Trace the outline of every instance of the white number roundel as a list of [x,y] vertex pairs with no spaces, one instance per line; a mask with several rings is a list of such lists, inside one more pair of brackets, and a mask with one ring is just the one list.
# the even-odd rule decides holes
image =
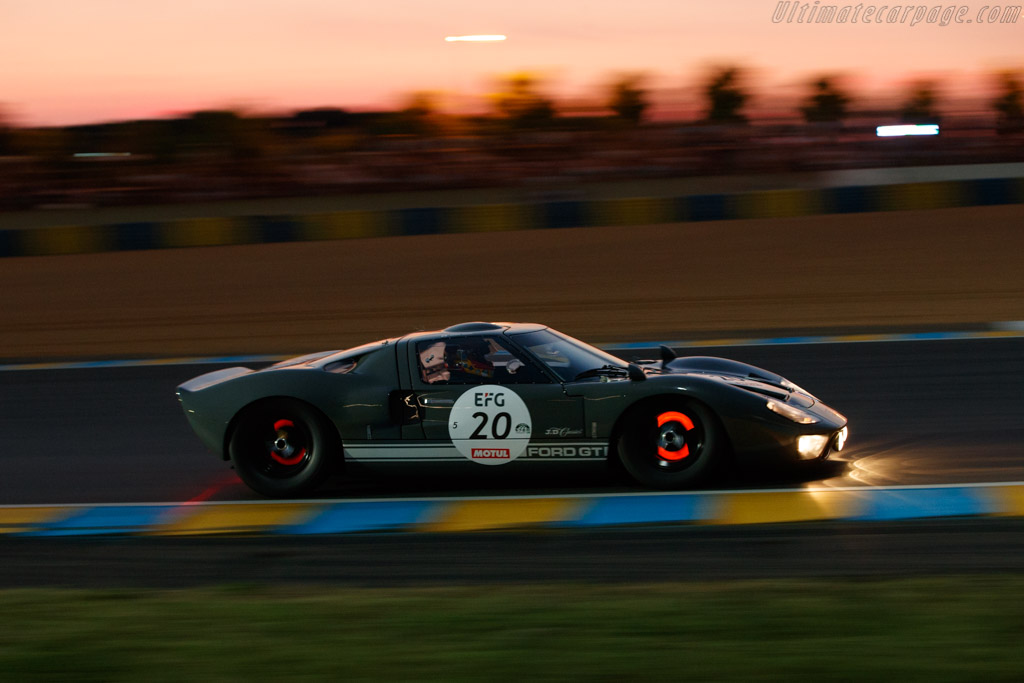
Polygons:
[[523,454],[529,442],[532,426],[529,410],[522,398],[506,387],[495,385],[486,385],[471,388],[459,397],[452,408],[449,421],[449,433],[453,443],[460,453],[474,462],[490,465],[498,465],[510,462]]

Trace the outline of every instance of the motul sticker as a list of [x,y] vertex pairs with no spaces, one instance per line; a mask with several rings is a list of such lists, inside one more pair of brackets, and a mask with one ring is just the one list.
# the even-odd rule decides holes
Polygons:
[[531,416],[525,403],[517,394],[506,387],[495,385],[484,385],[469,389],[458,398],[452,408],[449,420],[449,435],[458,451],[472,461],[491,465],[507,463],[521,456],[528,446],[532,430]]
[[475,460],[478,459],[510,459],[510,451],[507,449],[472,449],[471,458]]

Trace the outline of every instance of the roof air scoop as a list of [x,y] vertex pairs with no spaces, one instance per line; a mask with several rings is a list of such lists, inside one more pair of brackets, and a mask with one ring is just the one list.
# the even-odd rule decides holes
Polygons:
[[504,327],[495,323],[479,322],[468,322],[457,324],[444,329],[445,332],[478,332],[499,330]]

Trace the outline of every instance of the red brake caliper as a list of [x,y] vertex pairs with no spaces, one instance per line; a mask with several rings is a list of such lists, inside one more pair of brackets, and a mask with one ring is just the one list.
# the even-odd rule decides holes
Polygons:
[[[292,456],[287,458],[278,453],[276,450],[272,450],[270,454],[273,459],[280,464],[288,466],[297,464],[302,461],[306,454],[306,449],[303,448]],[[273,426],[277,434],[277,439],[287,439],[288,434],[285,430],[286,427],[294,427],[294,423],[290,420],[283,419],[275,422]]]
[[[657,419],[657,423],[659,428],[669,422],[680,422],[687,432],[695,428],[692,420],[684,414],[674,411],[668,411],[660,414]],[[684,443],[681,449],[674,451],[670,451],[660,446],[658,448],[658,456],[666,460],[673,461],[685,459],[689,454],[689,450],[688,445]]]

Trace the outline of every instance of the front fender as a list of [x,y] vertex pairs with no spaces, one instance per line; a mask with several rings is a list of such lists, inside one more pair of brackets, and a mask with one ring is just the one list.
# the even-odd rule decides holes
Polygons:
[[704,405],[718,417],[730,441],[736,448],[744,448],[761,439],[763,432],[777,426],[778,416],[768,411],[766,405],[767,397],[729,385],[711,377],[696,375],[652,375],[644,382],[599,382],[574,387],[574,392],[583,396],[588,432],[593,432],[597,438],[613,441],[622,417],[639,405],[653,400],[678,399],[695,401]]
[[778,385],[785,380],[782,376],[762,368],[738,361],[717,357],[692,356],[675,358],[663,367],[668,373],[704,372],[720,373],[765,380]]

